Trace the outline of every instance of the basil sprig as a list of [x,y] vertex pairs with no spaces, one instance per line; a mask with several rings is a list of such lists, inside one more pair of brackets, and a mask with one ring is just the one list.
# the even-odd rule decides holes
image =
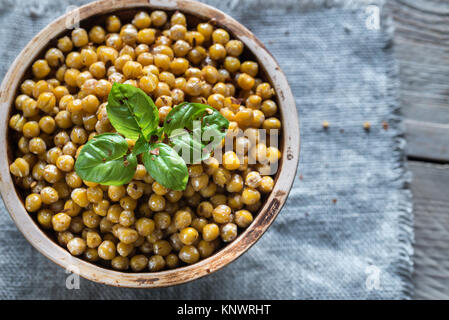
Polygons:
[[[131,85],[114,83],[108,98],[107,110],[108,118],[118,133],[107,133],[95,136],[84,145],[75,163],[75,171],[85,181],[94,182],[104,185],[122,185],[127,183],[133,178],[137,165],[137,156],[142,155],[143,164],[151,176],[162,185],[173,190],[184,190],[188,181],[188,171],[184,159],[186,155],[182,153],[188,151],[190,164],[209,158],[211,150],[220,144],[226,133],[229,123],[218,111],[206,105],[186,102],[174,107],[167,116],[163,126],[159,128],[159,117],[158,110],[151,98],[143,91]],[[134,147],[130,150],[128,143],[123,136],[135,141]]]

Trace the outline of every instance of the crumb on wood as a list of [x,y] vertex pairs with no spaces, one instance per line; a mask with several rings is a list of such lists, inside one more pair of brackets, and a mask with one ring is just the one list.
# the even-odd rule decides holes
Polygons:
[[303,180],[303,176],[301,175],[299,175],[299,179],[302,180]]
[[336,204],[337,203],[337,199],[333,198],[335,199],[332,199],[333,204]]
[[389,126],[388,122],[384,121],[382,122],[382,126],[384,130],[388,130]]
[[328,129],[329,127],[329,122],[327,121],[323,121],[322,126],[324,129]]

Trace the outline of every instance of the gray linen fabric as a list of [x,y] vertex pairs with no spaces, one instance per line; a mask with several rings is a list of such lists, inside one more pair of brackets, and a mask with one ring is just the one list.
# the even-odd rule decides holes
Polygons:
[[[371,3],[352,1],[257,1],[210,0],[206,1],[227,12],[252,30],[266,45],[285,71],[296,99],[301,125],[301,159],[296,179],[287,204],[271,228],[252,249],[238,260],[217,273],[185,285],[155,290],[140,290],[112,288],[82,279],[79,291],[65,288],[66,273],[31,247],[17,230],[5,209],[1,205],[0,226],[0,299],[25,299],[206,299],[398,299],[409,298],[411,293],[412,247],[413,232],[412,227],[411,195],[408,186],[409,177],[404,164],[404,143],[397,99],[398,83],[391,42],[392,34],[389,18],[383,19],[379,30],[372,19],[373,7],[366,7]],[[67,5],[86,3],[66,0],[52,1],[32,0],[20,1],[0,0],[0,76],[4,75],[13,59],[28,41],[51,20],[65,12]],[[362,128],[365,121],[372,123],[368,133]],[[323,130],[321,124],[325,120],[330,123],[328,130]],[[390,125],[384,128],[384,121]]]

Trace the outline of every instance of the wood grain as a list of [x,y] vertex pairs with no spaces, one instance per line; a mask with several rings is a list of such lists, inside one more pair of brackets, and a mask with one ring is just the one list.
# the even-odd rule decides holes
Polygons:
[[[449,13],[449,0],[388,0],[385,9],[393,14],[395,26],[395,50],[400,66],[401,94],[401,110],[406,119],[405,121],[407,144],[407,152],[410,158],[438,162],[449,163]],[[429,163],[409,161],[409,167],[413,174],[412,190],[414,198],[415,236],[415,267],[413,277],[415,288],[414,298],[419,299],[449,299],[449,166]]]
[[[113,12],[124,20],[132,16],[143,7],[173,11],[178,10],[184,13],[188,18],[205,21],[214,20],[217,26],[225,27],[236,38],[242,41],[246,48],[246,54],[255,58],[262,67],[265,77],[275,89],[283,126],[280,147],[283,152],[274,188],[251,225],[234,241],[212,256],[195,264],[176,269],[152,273],[128,273],[109,270],[74,257],[66,250],[54,242],[39,228],[25,209],[21,200],[14,187],[9,171],[8,152],[10,148],[8,138],[8,116],[0,117],[0,138],[3,142],[0,146],[0,189],[5,205],[18,228],[35,248],[57,264],[90,280],[110,285],[128,287],[151,288],[169,286],[191,281],[217,271],[236,259],[250,248],[262,235],[273,222],[286,200],[294,179],[299,159],[299,127],[295,101],[285,76],[277,63],[261,42],[247,29],[231,17],[216,9],[198,2],[189,0],[173,0],[169,1],[149,0],[102,0],[79,8],[81,25],[86,27],[101,20],[107,14]],[[43,53],[50,41],[66,33],[66,19],[74,13],[68,13],[52,23],[35,36],[15,60],[5,77],[0,88],[0,107],[6,114],[10,113],[16,94],[18,85],[29,67],[39,54]]]
[[447,162],[446,157],[449,152],[449,124],[442,124],[431,122],[418,121],[409,119],[405,119],[405,124],[407,136],[407,154],[415,159],[437,162]]
[[400,67],[401,93],[401,100],[402,112],[407,120],[413,120],[406,122],[406,130],[408,146],[408,155],[414,158],[425,159],[442,162],[449,162],[449,127],[441,126],[435,124],[449,125],[449,119],[449,25],[449,1],[418,0],[389,0],[384,8],[392,13],[395,25],[395,51]]
[[414,279],[415,289],[414,297],[417,299],[449,299],[449,208],[449,199],[448,195],[449,177],[449,165],[440,165],[410,161],[409,167],[413,174],[412,190],[414,197],[415,227],[414,263],[415,263],[413,279]]

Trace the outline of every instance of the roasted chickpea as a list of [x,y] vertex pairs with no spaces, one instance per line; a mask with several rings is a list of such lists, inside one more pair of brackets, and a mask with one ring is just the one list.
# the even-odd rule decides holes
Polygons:
[[226,50],[227,54],[231,56],[236,57],[240,56],[242,53],[244,48],[243,43],[239,40],[231,40],[226,43]]
[[73,190],[71,194],[71,197],[74,202],[81,207],[86,207],[89,205],[89,201],[87,197],[87,190],[84,188],[77,188]]
[[97,249],[89,248],[87,248],[84,254],[84,256],[86,260],[91,262],[95,262],[99,260],[99,257]]
[[59,200],[59,195],[57,191],[53,188],[51,187],[46,187],[42,189],[41,193],[41,197],[42,203],[49,205],[50,204],[54,203]]
[[214,29],[212,25],[208,23],[199,23],[197,27],[197,31],[201,33],[204,37],[206,41],[210,39]]
[[137,62],[133,61],[128,61],[124,64],[123,69],[123,74],[129,79],[135,79],[139,78],[142,74],[143,72],[142,68],[143,68],[141,64]]
[[240,88],[244,90],[249,90],[253,87],[255,82],[253,77],[245,73],[241,73],[238,77],[237,79],[237,83]]
[[16,131],[21,132],[23,131],[23,128],[26,122],[26,120],[22,115],[18,114],[16,114],[10,118],[9,124],[10,128],[11,128]]
[[69,52],[72,50],[73,46],[73,44],[71,40],[68,36],[65,36],[65,37],[58,39],[57,45],[59,49],[63,52]]
[[108,196],[111,200],[115,202],[120,200],[121,198],[125,196],[126,192],[125,187],[123,186],[110,186],[108,189]]
[[153,250],[154,254],[159,255],[163,257],[165,257],[170,254],[170,253],[172,250],[172,248],[169,242],[165,240],[157,240],[153,245]]
[[102,242],[98,248],[98,254],[101,259],[106,260],[112,260],[116,255],[116,247],[113,241],[106,240]]
[[223,241],[226,242],[232,242],[237,236],[237,225],[233,223],[228,223],[222,226],[221,227],[220,234]]
[[137,256],[133,256],[130,260],[130,266],[133,271],[138,272],[139,272],[145,269],[148,265],[148,259],[146,256],[142,255],[135,255]]
[[226,188],[227,191],[231,193],[240,192],[243,188],[243,181],[242,176],[238,174],[233,174],[230,181],[227,185]]
[[[68,54],[66,58],[66,63],[67,67],[71,68],[78,71],[84,67],[83,60],[83,59],[80,53],[75,51],[73,51]],[[67,75],[67,69],[65,76]],[[66,79],[66,77],[63,78]]]
[[85,30],[81,28],[75,28],[77,29],[73,30],[71,35],[73,44],[77,47],[82,47],[88,44],[89,38],[87,33],[86,30]]
[[127,25],[123,26],[120,31],[120,36],[127,45],[134,45],[136,42],[138,33],[137,28],[130,24]]
[[54,132],[56,125],[56,120],[49,116],[43,116],[39,121],[39,129],[48,134],[50,134]]
[[49,65],[48,64],[47,60],[46,60],[40,59],[42,60],[37,60],[32,66],[32,71],[34,76],[38,79],[42,79],[46,77],[50,72],[51,70]]
[[159,80],[157,76],[153,74],[149,74],[151,75],[144,76],[140,78],[139,83],[139,87],[148,94],[154,91],[157,87],[159,83]]
[[150,257],[148,263],[148,267],[151,272],[156,272],[162,270],[165,266],[165,259],[160,255],[154,255]]
[[115,256],[111,261],[111,265],[113,269],[118,270],[124,271],[128,269],[129,267],[129,260],[127,257],[119,256]]
[[166,265],[168,268],[172,269],[178,266],[179,262],[179,259],[177,255],[172,253],[165,257]]
[[86,249],[86,242],[84,239],[77,237],[74,238],[67,242],[67,248],[72,255],[76,256],[80,255],[84,253]]
[[218,43],[214,43],[209,49],[209,55],[211,59],[216,60],[220,60],[225,58],[226,56],[226,51],[225,47],[222,44]]
[[179,253],[179,259],[188,264],[192,264],[198,261],[200,256],[198,249],[194,246],[190,245],[183,246]]
[[218,43],[223,45],[227,43],[228,42],[230,38],[229,33],[225,30],[220,28],[213,31],[212,36],[212,40],[214,43]]
[[146,218],[141,218],[136,221],[135,226],[140,236],[145,236],[145,237],[151,234],[155,229],[155,223],[153,220]]
[[156,212],[163,211],[165,207],[165,199],[163,196],[155,194],[152,194],[150,197],[148,202],[151,210]]
[[262,103],[261,107],[261,111],[265,114],[266,117],[270,117],[276,114],[277,112],[277,104],[272,100],[266,100]]
[[52,227],[52,219],[53,213],[51,210],[47,209],[40,209],[37,215],[37,219],[39,223],[44,229],[48,229]]
[[152,12],[150,16],[152,23],[154,26],[159,27],[163,26],[167,21],[167,15],[164,11],[156,10]]
[[52,217],[52,222],[53,228],[54,230],[59,232],[67,230],[70,227],[71,217],[65,213],[58,213]]
[[85,129],[81,127],[74,127],[71,132],[70,137],[72,142],[78,144],[82,144],[86,143],[88,137],[87,133]]
[[269,176],[264,176],[261,181],[259,186],[259,190],[265,193],[271,192],[274,186],[274,179]]
[[17,158],[10,166],[10,171],[14,176],[19,177],[24,177],[28,175],[30,171],[30,166],[29,164],[25,159],[21,158]]
[[192,220],[192,216],[191,213],[185,210],[180,210],[176,212],[174,218],[174,224],[177,229],[183,229],[187,227],[191,224]]
[[113,15],[111,16],[109,16],[106,21],[106,27],[107,31],[111,33],[119,31],[121,26],[121,22],[119,18],[117,16]]
[[44,140],[42,138],[38,137],[33,137],[29,142],[29,150],[31,153],[38,154],[43,154],[46,150],[46,144]]
[[199,237],[199,234],[197,230],[191,227],[189,227],[181,230],[179,234],[179,237],[182,243],[186,245],[190,245],[194,243]]
[[93,42],[97,44],[100,44],[104,42],[105,40],[106,33],[104,29],[100,26],[95,26],[91,28],[89,32],[89,39]]
[[279,120],[280,119],[278,119],[274,117],[270,117],[263,122],[262,127],[264,129],[268,131],[275,129],[279,130],[281,128],[281,124]]
[[240,164],[238,157],[234,151],[227,151],[223,156],[223,165],[225,169],[230,170],[235,170],[239,168]]
[[42,200],[40,195],[35,193],[32,193],[26,197],[25,203],[25,207],[28,212],[34,212],[39,210],[42,204]]
[[201,240],[198,244],[197,246],[200,254],[202,258],[206,258],[210,256],[211,256],[215,249],[215,244],[214,242],[210,242],[203,240]]

